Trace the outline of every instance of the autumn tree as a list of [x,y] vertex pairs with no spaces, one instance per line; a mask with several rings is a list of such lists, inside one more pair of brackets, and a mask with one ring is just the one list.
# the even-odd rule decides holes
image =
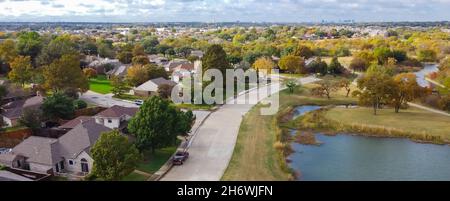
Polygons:
[[42,48],[41,52],[38,57],[38,63],[43,66],[48,65],[52,63],[56,60],[60,59],[65,55],[78,55],[79,53],[76,47],[76,43],[73,42],[70,35],[65,34],[59,36],[52,40],[46,45]]
[[132,58],[132,64],[135,65],[145,65],[150,64],[150,61],[148,57],[146,56],[138,55],[140,56],[136,56]]
[[14,58],[10,64],[10,68],[11,68],[10,72],[8,73],[8,77],[12,82],[19,83],[24,87],[25,83],[30,82],[33,75],[33,68],[31,62],[31,58],[28,56],[19,56],[15,58]]
[[132,86],[136,86],[140,85],[149,80],[148,72],[146,67],[142,65],[134,65],[128,69],[126,77],[127,82]]
[[91,68],[85,68],[84,70],[83,68],[83,73],[86,78],[88,79],[95,78],[97,75],[97,71],[95,69]]
[[395,87],[393,91],[392,90],[391,102],[394,108],[396,113],[399,113],[400,108],[405,105],[410,101],[414,100],[414,99],[419,97],[423,94],[425,90],[418,85],[416,79],[417,81],[416,75],[413,73],[401,73],[403,74],[399,74],[394,77]]
[[262,72],[267,75],[268,74],[270,74],[272,70],[276,65],[270,58],[266,57],[259,57],[261,58],[257,59],[253,65],[253,68],[257,70],[258,72]]
[[338,86],[336,82],[331,79],[333,78],[324,78],[324,79],[316,83],[319,85],[315,87],[312,90],[313,95],[320,96],[325,96],[329,99],[331,99],[331,93],[337,90],[338,88]]
[[338,85],[339,87],[344,89],[346,92],[346,97],[350,97],[349,96],[351,92],[351,84],[352,86],[351,80],[350,80],[346,78],[342,78],[344,79],[340,79],[338,83]]
[[141,158],[139,152],[133,144],[129,142],[127,137],[122,135],[118,130],[114,130],[109,132],[103,132],[92,148],[91,150],[91,154],[94,161],[94,165],[92,173],[94,176],[101,180],[108,181],[119,181],[132,172],[133,172]]
[[349,68],[355,71],[363,72],[366,71],[370,64],[369,62],[362,58],[358,57],[353,57],[352,61],[351,62]]
[[227,60],[227,55],[222,46],[218,45],[215,44],[210,46],[205,53],[203,58],[202,59],[202,63],[203,73],[210,69],[217,69],[221,71],[224,76],[226,73],[226,69],[232,68]]
[[308,47],[303,45],[299,45],[294,51],[294,55],[297,56],[304,57],[302,58],[308,59],[314,56],[314,54],[312,50]]
[[42,40],[39,34],[39,33],[32,31],[34,32],[24,32],[20,33],[18,37],[16,46],[19,54],[25,56],[29,56],[33,59],[37,57],[39,54],[42,48]]
[[358,86],[359,90],[352,93],[359,98],[359,103],[363,105],[372,105],[374,113],[374,115],[377,115],[377,109],[381,108],[381,105],[390,101],[389,99],[392,92],[395,88],[395,84],[391,76],[387,73],[385,68],[381,66],[374,65],[369,68],[367,72],[362,78],[358,79]]
[[144,47],[142,45],[138,44],[136,45],[135,45],[132,51],[133,58],[134,57],[143,56],[147,55],[145,53]]
[[0,67],[3,66],[9,66],[9,63],[15,59],[13,58],[16,58],[18,54],[15,47],[15,42],[12,40],[8,39],[0,43]]
[[77,55],[65,55],[55,61],[49,65],[44,67],[43,73],[44,79],[44,87],[52,90],[56,92],[69,88],[73,88],[78,89],[83,92],[88,90],[89,88],[88,80],[84,75],[80,67],[80,61]]
[[282,57],[279,62],[280,69],[285,70],[292,73],[299,73],[304,72],[305,65],[305,61],[301,57],[292,55],[289,55]]

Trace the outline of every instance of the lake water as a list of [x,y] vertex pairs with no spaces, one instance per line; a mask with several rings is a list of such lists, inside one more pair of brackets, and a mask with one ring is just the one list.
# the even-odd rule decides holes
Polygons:
[[430,83],[425,79],[427,75],[434,72],[438,72],[439,71],[438,66],[437,64],[424,64],[424,68],[421,70],[415,73],[416,75],[418,84],[423,87],[429,87],[430,85]]
[[[317,141],[324,142],[321,146],[304,145],[293,143],[293,148],[295,152],[287,158],[293,161],[289,164],[293,169],[301,173],[299,180],[306,181],[349,181],[384,180],[390,181],[405,180],[426,180],[437,181],[441,180],[450,181],[450,147],[437,145],[415,143],[407,139],[402,139],[380,138],[346,135],[328,136],[321,134],[316,134]],[[312,106],[304,106],[296,108],[299,116],[306,112],[314,110]]]

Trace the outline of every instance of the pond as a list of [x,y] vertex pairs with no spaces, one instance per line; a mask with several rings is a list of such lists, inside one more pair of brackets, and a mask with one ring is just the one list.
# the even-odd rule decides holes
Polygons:
[[[443,180],[450,181],[450,147],[437,145],[415,143],[407,139],[378,138],[349,135],[328,136],[318,133],[316,135],[317,140],[323,143],[321,146],[301,145],[294,142],[292,146],[295,152],[287,158],[292,161],[290,164],[291,168],[301,173],[299,180],[304,181],[356,181],[379,180],[383,181],[412,180],[421,180],[436,181]],[[303,106],[296,108],[300,115],[313,110],[311,106]]]
[[415,73],[416,75],[418,84],[423,87],[429,87],[430,85],[430,83],[426,80],[426,76],[431,73],[439,71],[438,66],[437,64],[424,64],[424,68],[421,70]]

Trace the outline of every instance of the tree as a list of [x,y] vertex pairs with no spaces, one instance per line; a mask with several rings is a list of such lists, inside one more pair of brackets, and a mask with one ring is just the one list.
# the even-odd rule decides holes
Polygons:
[[128,141],[128,138],[120,134],[117,130],[102,133],[97,141],[94,145],[91,150],[91,154],[94,161],[94,165],[92,173],[93,175],[102,180],[109,181],[118,181],[133,172],[141,158],[139,152],[133,144]]
[[145,66],[146,70],[147,68],[148,79],[154,79],[162,77],[163,78],[168,79],[169,77],[168,73],[167,72],[164,68],[154,64],[150,64]]
[[78,99],[74,101],[73,100],[74,108],[75,109],[77,110],[87,108],[88,105],[87,104],[85,101]]
[[97,71],[95,69],[91,68],[85,68],[84,70],[83,68],[83,73],[86,78],[88,79],[95,78],[97,75]]
[[41,110],[37,108],[25,108],[19,120],[19,124],[27,127],[31,129],[33,133],[36,133],[41,127],[42,120],[43,118],[43,114]]
[[145,56],[145,51],[142,45],[138,44],[136,45],[135,45],[132,51],[133,58],[134,57],[141,56]]
[[8,88],[4,85],[0,85],[0,100],[4,100],[3,99],[8,93]]
[[387,47],[379,47],[374,49],[374,55],[377,60],[379,65],[382,65],[386,63],[388,59],[388,58],[392,56],[392,54],[391,50]]
[[134,65],[145,65],[150,64],[150,61],[147,56],[135,56],[134,58],[133,56],[132,63]]
[[205,53],[203,59],[202,58],[202,63],[203,73],[210,69],[217,69],[221,71],[223,76],[224,75],[226,74],[226,69],[227,69],[231,68],[228,61],[227,60],[227,55],[225,51],[223,50],[222,46],[218,45],[215,44],[210,46]]
[[88,80],[84,75],[80,67],[80,61],[77,55],[64,55],[59,59],[55,60],[54,62],[49,65],[44,67],[43,74],[45,80],[44,85],[45,89],[50,89],[56,92],[69,88],[73,88],[78,89],[83,92],[88,90],[89,88]]
[[42,105],[42,109],[44,114],[47,118],[51,120],[66,119],[70,119],[73,115],[75,110],[74,108],[73,99],[70,98],[63,94],[58,92],[59,93],[55,93],[51,96],[47,97],[44,101]]
[[288,72],[295,73],[299,73],[304,72],[305,68],[305,62],[301,57],[292,55],[288,55],[282,57],[279,62],[280,69],[290,71]]
[[171,95],[173,87],[172,86],[167,84],[164,84],[158,87],[158,91],[157,92],[159,96],[165,99],[167,99],[172,96]]
[[132,52],[126,51],[121,51],[121,53],[120,51],[118,55],[117,53],[117,58],[121,63],[126,64],[130,64],[132,62],[133,54]]
[[178,135],[185,135],[192,127],[180,127],[179,122],[182,111],[177,110],[169,101],[157,96],[153,96],[146,100],[136,115],[129,121],[128,128],[129,132],[136,136],[136,142],[137,146],[140,150],[147,149],[151,149],[154,153],[156,149],[166,147],[174,144]]
[[377,115],[377,109],[381,108],[381,104],[389,102],[390,95],[395,87],[393,80],[390,75],[386,72],[387,70],[383,67],[374,65],[370,67],[367,72],[363,77],[358,80],[358,86],[359,90],[353,92],[353,95],[358,97],[360,104],[365,105],[372,105],[374,113],[374,115]]
[[338,86],[340,87],[344,89],[345,89],[346,93],[346,97],[349,97],[351,90],[351,80],[344,78],[340,80],[339,79]]
[[188,46],[184,46],[180,48],[176,48],[175,50],[177,54],[185,58],[191,54],[192,48]]
[[17,42],[16,46],[19,54],[25,56],[29,56],[33,59],[37,57],[40,52],[42,48],[42,40],[39,34],[38,33],[33,31],[34,32],[24,32],[20,33]]
[[76,44],[71,40],[70,35],[61,35],[50,41],[50,43],[42,48],[41,53],[38,57],[38,63],[41,65],[48,65],[52,63],[56,60],[60,59],[65,55],[79,55],[79,53],[76,48]]
[[257,59],[253,65],[253,68],[257,70],[259,72],[261,71],[266,74],[270,74],[272,70],[276,65],[270,58],[266,57],[262,57],[258,59]]
[[324,95],[329,99],[331,99],[331,93],[337,90],[338,85],[337,84],[337,83],[330,78],[324,78],[324,79],[316,83],[320,86],[315,87],[313,90],[314,93],[313,94],[320,96],[324,96]]
[[308,59],[312,57],[313,57],[314,54],[312,50],[308,47],[303,45],[299,45],[294,51],[294,55],[297,56],[304,57],[302,58]]
[[131,67],[130,67],[127,72],[126,79],[129,84],[133,86],[137,86],[140,85],[149,80],[148,72],[146,67],[142,65],[135,65]]
[[328,73],[335,75],[340,74],[342,74],[343,73],[345,69],[344,68],[339,62],[337,57],[333,57],[333,58],[328,66]]
[[8,66],[11,61],[13,61],[13,59],[17,57],[18,54],[15,47],[15,42],[12,40],[8,39],[0,43],[0,67],[4,66]]
[[424,91],[417,83],[416,75],[413,73],[401,73],[403,74],[399,74],[394,77],[395,87],[393,91],[392,90],[391,102],[394,108],[396,113],[399,113],[400,108],[405,105],[407,104],[407,102],[411,101],[423,95]]
[[297,86],[297,82],[294,80],[289,80],[286,82],[286,86],[289,90],[291,94],[292,94]]
[[356,71],[362,72],[366,71],[369,66],[369,62],[362,58],[358,57],[353,57],[353,58],[349,67],[353,70]]
[[130,87],[126,86],[128,85],[119,77],[117,76],[113,76],[109,79],[111,80],[112,92],[115,96],[120,96],[127,92],[129,89],[130,91]]
[[435,62],[437,59],[437,54],[434,50],[426,49],[424,50],[419,50],[417,55],[417,59],[422,62]]
[[23,57],[25,56],[17,56],[10,64],[11,71],[8,73],[8,77],[12,82],[19,83],[23,86],[27,83],[30,82],[33,75],[33,68],[31,64],[31,59],[29,56]]
[[322,75],[326,75],[328,72],[328,66],[326,62],[322,61],[323,60],[319,57],[318,57],[307,66],[308,70],[312,73],[317,73]]

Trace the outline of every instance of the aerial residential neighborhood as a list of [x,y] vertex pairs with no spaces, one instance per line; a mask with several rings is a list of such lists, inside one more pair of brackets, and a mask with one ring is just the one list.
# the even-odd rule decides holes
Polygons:
[[[314,196],[337,195],[328,190],[381,194],[394,191],[420,194],[431,185],[416,191],[409,186],[396,184],[374,187],[361,183],[321,188],[326,181],[445,181],[450,180],[450,1],[388,1],[271,0],[259,1],[200,0],[192,1],[164,0],[132,1],[101,0],[83,1],[0,0],[0,186],[21,182],[42,187],[38,194],[49,195],[61,188],[74,192],[63,196],[78,194],[91,199],[86,192],[126,196],[129,200],[136,194],[193,200],[230,198],[251,199],[265,198],[272,199],[282,194],[301,198],[311,188],[320,188]],[[89,185],[125,185],[131,183],[144,187],[132,189],[110,186],[100,191]],[[1,190],[2,195],[23,195],[38,188],[11,187],[21,194]],[[433,186],[433,194],[446,194]],[[406,187],[410,191],[400,191],[399,187]],[[68,187],[74,183],[79,184],[78,188]]]

